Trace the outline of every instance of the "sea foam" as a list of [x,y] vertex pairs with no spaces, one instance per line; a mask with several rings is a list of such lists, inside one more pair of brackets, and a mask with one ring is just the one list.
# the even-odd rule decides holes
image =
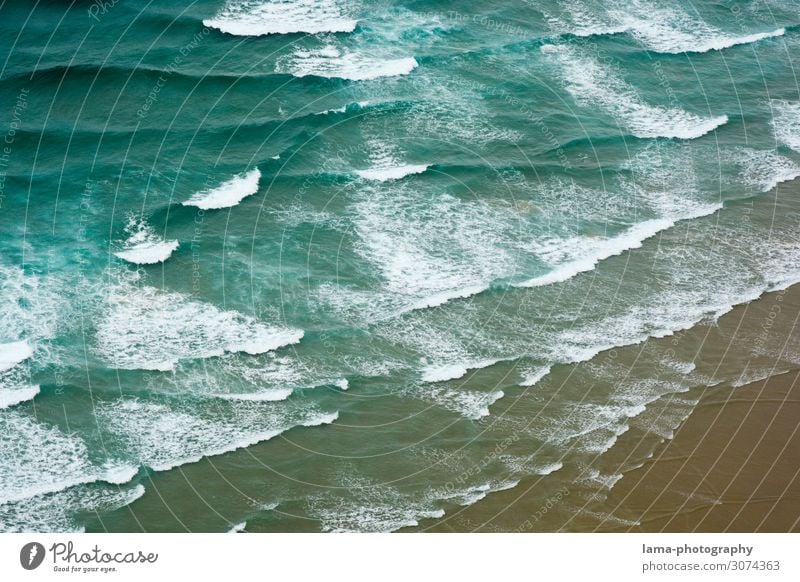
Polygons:
[[376,167],[364,170],[357,170],[356,173],[361,177],[368,180],[383,181],[397,180],[410,175],[423,173],[428,169],[429,165],[402,165],[391,167]]
[[0,373],[9,370],[29,358],[33,355],[33,349],[27,340],[0,344]]
[[204,26],[217,29],[225,33],[238,36],[257,36],[275,34],[308,33],[312,34],[327,33],[352,32],[357,24],[357,20],[347,16],[344,10],[333,0],[229,0],[219,13],[214,17],[203,21]]
[[[623,181],[619,188],[631,191],[631,198],[637,200],[639,205],[647,204],[658,214],[657,218],[641,221],[610,237],[579,235],[567,239],[555,238],[538,240],[529,247],[552,269],[548,273],[516,283],[519,287],[535,287],[564,282],[581,273],[592,271],[602,261],[632,249],[641,247],[645,241],[674,226],[680,221],[694,219],[713,214],[723,207],[721,202],[703,202],[691,161],[686,154],[675,147],[654,145],[641,151],[625,165],[634,175],[633,180]],[[684,177],[679,188],[675,187],[673,177],[677,167],[681,168]]]
[[179,245],[178,240],[166,240],[155,233],[151,226],[144,221],[132,216],[126,226],[126,232],[130,237],[125,241],[123,249],[114,253],[118,257],[131,263],[144,265],[161,263],[169,258]]
[[97,327],[97,352],[115,367],[125,369],[172,370],[179,360],[220,356],[226,352],[241,352],[253,355],[260,354],[299,342],[303,335],[302,330],[267,326],[253,318],[234,311],[223,311],[210,304],[195,301],[180,293],[163,291],[144,285],[138,285],[133,281],[124,281],[111,288]]
[[[495,278],[503,276],[515,268],[514,247],[516,240],[514,226],[519,223],[519,215],[505,206],[493,206],[479,200],[461,200],[448,194],[432,197],[423,189],[417,189],[414,184],[401,180],[391,182],[359,181],[352,186],[359,191],[354,224],[358,239],[356,251],[379,269],[384,279],[383,297],[394,314],[440,306],[454,299],[469,297],[486,289]],[[371,156],[372,167],[393,166],[399,155],[385,152]]]
[[746,34],[734,34],[726,32],[677,7],[641,0],[605,3],[603,7],[581,0],[562,0],[559,4],[560,10],[558,14],[548,15],[548,20],[555,31],[566,32],[582,37],[623,33],[627,33],[649,50],[666,54],[699,53],[715,51],[784,35],[784,28]]
[[244,174],[238,175],[214,188],[204,190],[195,194],[182,204],[186,206],[194,206],[204,210],[228,208],[238,205],[243,199],[257,193],[261,174],[257,168]]
[[597,35],[604,35],[615,34],[627,31],[627,27],[607,13],[594,3],[588,4],[583,0],[560,0],[558,4],[558,10],[555,14],[545,10],[545,16],[550,26],[554,32],[561,33],[567,32],[579,37],[587,37]]
[[297,50],[292,54],[279,60],[276,67],[277,72],[290,74],[296,77],[316,76],[326,78],[338,78],[356,81],[370,80],[385,77],[402,76],[410,73],[419,65],[413,57],[404,57],[378,56],[359,51],[352,51],[337,45],[329,44],[321,48],[310,50]]
[[781,28],[770,31],[739,35],[727,33],[675,7],[663,6],[640,0],[633,0],[610,11],[634,38],[654,52],[675,54],[687,52],[700,53],[726,49],[737,45],[753,43],[768,38],[785,35],[785,29]]
[[792,160],[771,150],[756,150],[743,148],[737,153],[736,160],[742,169],[739,178],[748,186],[760,192],[767,192],[775,188],[781,183],[793,180],[800,177],[800,166]]
[[8,408],[33,399],[39,394],[41,388],[37,385],[30,385],[26,386],[20,386],[8,387],[0,386],[0,409]]
[[374,482],[367,478],[356,474],[350,473],[339,478],[347,495],[334,495],[328,492],[309,500],[311,513],[319,519],[322,530],[328,532],[391,532],[405,527],[417,525],[420,519],[429,518],[438,518],[444,516],[444,510],[436,506],[435,501],[423,498],[414,498],[404,494],[396,488],[387,484]]
[[18,365],[34,355],[34,350],[26,340],[2,344],[0,344],[0,409],[8,408],[32,399],[39,393],[41,387],[29,383],[29,371]]
[[311,427],[333,423],[338,417],[337,412],[321,412],[310,406],[304,410],[289,410],[273,403],[247,402],[212,403],[208,402],[148,402],[136,399],[126,398],[111,402],[100,403],[95,412],[106,434],[104,439],[137,465],[143,465],[158,471],[163,471],[266,441],[294,427]]
[[585,54],[574,46],[564,45],[543,45],[540,50],[551,62],[558,66],[557,74],[563,78],[567,90],[579,104],[599,107],[612,116],[635,136],[645,138],[662,137],[684,139],[693,139],[703,136],[728,121],[728,116],[702,117],[675,107],[652,106],[644,101],[633,87],[620,78],[612,68]]
[[422,373],[422,380],[429,383],[450,381],[461,378],[467,374],[470,369],[481,369],[493,365],[499,361],[498,359],[486,359],[482,360],[443,364],[433,364],[425,367]]
[[0,532],[11,533],[47,532],[52,533],[82,533],[84,529],[79,516],[89,513],[112,511],[132,503],[144,495],[146,489],[140,484],[129,487],[108,486],[102,487],[96,483],[88,485],[79,485],[54,493],[28,498],[12,503],[0,504]]
[[536,385],[551,372],[551,366],[542,366],[539,367],[522,370],[521,375],[520,386],[528,387],[532,387]]
[[[42,340],[53,339],[56,335],[59,323],[69,311],[68,294],[70,285],[58,277],[30,272],[18,267],[10,267],[0,263],[0,335],[1,341],[15,344],[24,337],[35,344]],[[6,348],[19,354],[27,350],[21,346]],[[6,357],[15,358],[9,353]]]
[[488,392],[484,392],[438,386],[440,387],[425,387],[423,399],[433,402],[445,409],[453,411],[470,420],[478,420],[490,415],[490,406],[505,396],[503,390],[495,390]]
[[774,136],[778,142],[796,151],[800,152],[800,102],[793,102],[774,100],[770,103],[773,113],[772,124]]
[[406,164],[399,159],[405,155],[392,145],[376,140],[371,140],[367,143],[370,147],[369,158],[371,165],[370,169],[356,170],[356,174],[363,178],[368,180],[382,182],[402,179],[406,176],[425,172],[430,167],[426,164]]
[[0,417],[0,504],[19,501],[37,496],[61,491],[77,485],[99,481],[121,483],[130,480],[136,472],[136,468],[125,464],[112,462],[99,466],[90,461],[86,444],[79,438],[38,422],[33,418],[14,410],[5,410]]

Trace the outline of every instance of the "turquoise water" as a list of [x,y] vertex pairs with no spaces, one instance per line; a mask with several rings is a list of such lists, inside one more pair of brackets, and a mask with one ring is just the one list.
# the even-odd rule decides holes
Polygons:
[[[543,498],[566,483],[586,496],[611,487],[619,475],[597,469],[611,455],[639,464],[648,450],[619,451],[618,437],[638,424],[648,446],[669,436],[695,405],[687,390],[727,379],[683,349],[643,356],[635,346],[713,320],[737,305],[799,281],[800,92],[794,65],[800,46],[800,4],[793,0],[740,2],[562,1],[487,3],[229,0],[186,3],[5,3],[0,10],[0,132],[4,137],[0,158],[0,531],[92,531],[391,531],[438,518],[533,475],[543,475]],[[748,359],[798,364],[800,359],[762,341]],[[641,419],[667,397],[672,404],[644,429]]]

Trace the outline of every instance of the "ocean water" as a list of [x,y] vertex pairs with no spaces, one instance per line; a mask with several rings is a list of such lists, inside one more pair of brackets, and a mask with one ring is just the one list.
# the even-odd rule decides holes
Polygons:
[[[358,0],[224,0],[162,3],[126,2],[7,2],[0,7],[0,504],[0,531],[391,531],[431,523],[530,478],[539,479],[543,504],[566,485],[572,501],[559,509],[574,530],[593,509],[582,501],[607,492],[689,416],[701,387],[729,383],[732,390],[749,373],[798,368],[798,340],[756,333],[720,367],[674,337],[683,330],[701,332],[735,307],[800,282],[800,95],[795,64],[800,62],[800,1],[510,0],[504,3]],[[549,516],[537,527],[557,529]]]

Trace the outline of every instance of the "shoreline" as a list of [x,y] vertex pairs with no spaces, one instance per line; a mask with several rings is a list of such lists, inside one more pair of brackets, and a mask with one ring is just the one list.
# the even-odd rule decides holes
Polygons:
[[[427,520],[406,531],[450,532],[522,532],[526,531],[635,532],[800,532],[800,445],[800,335],[796,331],[800,317],[800,283],[783,290],[770,292],[721,316],[717,321],[675,334],[681,343],[697,343],[696,364],[704,369],[710,381],[678,396],[698,401],[670,438],[664,439],[631,468],[630,462],[644,441],[641,435],[623,435],[619,478],[613,478],[607,487],[599,486],[591,497],[577,499],[568,485],[557,491],[548,486],[545,475],[524,479],[514,488],[492,494],[470,506],[457,509],[439,521]],[[765,349],[771,355],[766,379],[751,376],[763,374]],[[668,411],[672,396],[668,395],[658,405]],[[585,468],[574,468],[566,477],[585,474]]]
[[800,369],[732,389],[719,387],[708,392],[671,440],[666,442],[648,463],[626,475],[612,491],[608,499],[612,516],[619,512],[636,515],[637,526],[621,527],[600,523],[596,531],[673,532],[800,532],[800,468],[796,462],[800,452]]

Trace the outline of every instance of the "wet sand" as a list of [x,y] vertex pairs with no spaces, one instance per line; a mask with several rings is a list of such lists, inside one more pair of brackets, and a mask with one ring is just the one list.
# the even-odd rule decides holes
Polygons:
[[[422,523],[417,531],[602,531],[629,532],[800,532],[800,368],[790,363],[798,361],[800,305],[800,285],[766,295],[748,305],[738,307],[710,325],[702,325],[678,335],[684,345],[698,344],[697,367],[720,372],[710,374],[709,385],[693,387],[689,395],[699,402],[670,438],[663,440],[636,468],[620,468],[621,477],[607,488],[598,487],[593,497],[576,499],[578,488],[568,484],[559,490],[548,489],[546,476],[527,479],[512,489],[493,494],[471,506],[458,510],[436,523]],[[640,437],[624,435],[618,443],[628,460],[635,456]],[[582,471],[564,468],[578,480]]]
[[800,531],[800,372],[794,371],[731,390],[726,387],[710,391],[676,433],[675,438],[662,447],[650,462],[624,476],[612,490],[607,502],[609,513],[634,517],[640,524],[622,528],[601,522],[597,528],[618,531],[667,532],[777,532]]

